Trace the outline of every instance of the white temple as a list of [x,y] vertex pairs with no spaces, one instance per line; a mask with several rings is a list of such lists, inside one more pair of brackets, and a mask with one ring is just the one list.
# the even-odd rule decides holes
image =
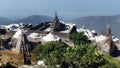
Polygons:
[[26,34],[24,33],[22,29],[21,29],[17,31],[13,36],[11,40],[11,45],[13,46],[12,51],[16,52],[17,53],[25,51],[28,51],[29,50],[29,46]]
[[[94,30],[90,31],[89,29],[85,29],[84,25],[83,27],[82,27],[78,29],[77,28],[77,32],[84,32],[84,36],[85,34],[89,39],[89,40],[97,42],[99,42],[108,38],[107,36],[103,35],[97,35],[95,36],[92,34],[97,32]],[[114,42],[119,41],[119,39],[117,38],[112,38]],[[108,25],[107,26],[108,28]]]
[[13,36],[11,40],[11,45],[13,45],[12,51],[17,52],[21,51],[20,50],[20,46],[21,40],[20,40],[23,32],[21,31],[23,30],[18,30]]
[[23,32],[20,28],[13,36],[12,38],[19,38],[19,36],[21,36]]

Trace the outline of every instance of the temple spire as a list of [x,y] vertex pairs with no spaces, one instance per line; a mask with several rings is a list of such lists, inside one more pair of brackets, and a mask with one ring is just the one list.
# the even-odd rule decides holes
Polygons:
[[64,24],[60,22],[58,16],[57,17],[57,13],[56,11],[54,19],[51,26],[51,32],[57,32],[63,30],[64,30],[65,26]]
[[57,12],[55,12],[55,16],[53,22],[53,23],[57,23],[55,24],[59,23],[59,18],[58,20]]
[[106,27],[104,31],[103,30],[102,35],[109,36],[113,35],[111,34],[111,30],[109,26],[110,25],[106,25]]
[[55,12],[55,17],[57,17],[57,12]]

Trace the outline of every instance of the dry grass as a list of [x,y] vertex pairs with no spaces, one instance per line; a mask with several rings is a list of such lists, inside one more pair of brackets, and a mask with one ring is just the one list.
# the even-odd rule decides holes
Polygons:
[[[19,66],[24,64],[23,59],[23,54],[22,53],[18,53],[6,50],[2,51],[1,50],[2,56],[2,60],[1,61],[5,64],[8,62],[12,62],[14,65]],[[31,55],[30,59],[33,63],[34,61],[34,57],[35,56]]]

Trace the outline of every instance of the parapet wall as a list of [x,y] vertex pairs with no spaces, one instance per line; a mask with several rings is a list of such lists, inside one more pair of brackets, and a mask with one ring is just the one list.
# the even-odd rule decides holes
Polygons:
[[[33,32],[38,33],[42,36],[44,36],[48,34],[50,32],[44,31],[39,31],[32,30],[28,31],[29,35],[31,33],[35,33]],[[61,37],[69,37],[69,33],[64,33],[56,32],[52,32],[53,34],[58,36]]]

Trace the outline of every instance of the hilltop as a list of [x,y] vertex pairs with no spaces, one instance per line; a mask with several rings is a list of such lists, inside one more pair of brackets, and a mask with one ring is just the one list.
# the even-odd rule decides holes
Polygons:
[[120,15],[115,15],[117,16],[89,16],[77,18],[72,21],[73,22],[77,25],[78,28],[82,27],[83,25],[89,29],[91,30],[94,29],[97,31],[99,32],[97,33],[101,33],[106,25],[110,25],[110,27],[114,36],[120,37],[120,33],[118,29],[120,29],[119,25],[120,27]]
[[7,24],[10,22],[11,22],[11,20],[3,17],[0,17],[0,25]]
[[53,18],[48,16],[42,15],[30,15],[32,16],[25,17],[21,19],[19,19],[15,21],[12,22],[17,23],[22,23],[20,22],[27,23],[36,23],[48,21],[52,21],[53,19]]
[[18,19],[11,20],[3,17],[0,17],[0,25],[8,24],[13,23],[27,23],[36,24],[42,22],[46,22],[46,21],[50,22],[54,19],[52,17],[44,15],[32,15]]

